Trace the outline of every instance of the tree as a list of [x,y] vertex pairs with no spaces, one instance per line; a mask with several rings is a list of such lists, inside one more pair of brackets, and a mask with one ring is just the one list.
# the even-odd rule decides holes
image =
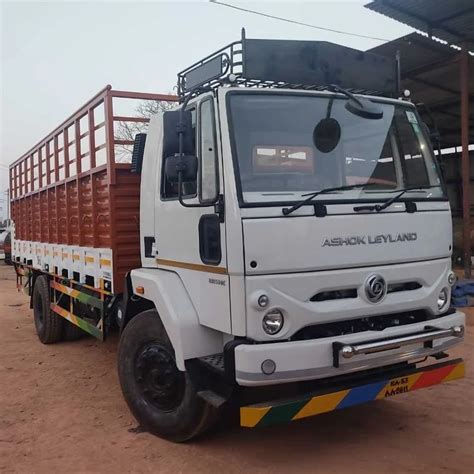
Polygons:
[[[155,115],[159,114],[176,107],[176,102],[159,101],[151,100],[142,100],[137,106],[133,115],[139,118],[148,119]],[[141,133],[146,131],[148,127],[148,122],[129,122],[119,121],[116,132],[116,139],[123,140],[133,141],[138,133]],[[115,153],[116,161],[119,162],[129,162],[131,159],[131,153],[134,145],[116,145]]]

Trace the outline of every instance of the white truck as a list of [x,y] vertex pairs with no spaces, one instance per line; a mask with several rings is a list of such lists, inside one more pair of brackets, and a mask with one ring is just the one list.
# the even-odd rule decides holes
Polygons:
[[[465,373],[462,359],[423,364],[428,358],[447,359],[446,351],[463,340],[465,316],[450,307],[450,290],[456,279],[451,267],[452,236],[450,208],[427,132],[412,102],[399,99],[396,61],[325,42],[256,40],[244,38],[229,45],[179,73],[177,109],[153,116],[147,132],[136,135],[131,165],[113,163],[114,132],[106,133],[106,161],[101,169],[96,160],[97,141],[91,103],[40,145],[36,175],[34,150],[25,155],[34,170],[22,178],[21,160],[12,165],[13,258],[20,287],[30,291],[38,335],[43,343],[57,342],[78,327],[102,339],[116,321],[121,333],[118,355],[119,378],[125,399],[142,427],[170,440],[187,441],[207,429],[225,409],[239,409],[241,426],[253,427],[294,420],[456,379]],[[90,168],[69,169],[74,162],[68,150],[85,137],[56,143],[54,137],[88,115]],[[106,124],[117,119],[110,111],[112,97],[126,96],[109,88],[99,98],[106,107]],[[33,227],[35,199],[39,202],[38,233]],[[41,148],[50,142],[54,150],[41,155]],[[86,157],[79,147],[75,157]],[[109,201],[109,212],[104,211],[106,197]]]

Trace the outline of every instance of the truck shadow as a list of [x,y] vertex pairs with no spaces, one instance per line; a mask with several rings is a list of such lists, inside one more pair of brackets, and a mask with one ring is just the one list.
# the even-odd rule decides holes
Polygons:
[[395,439],[409,429],[410,424],[427,416],[421,413],[416,413],[401,401],[375,401],[364,405],[320,415],[288,424],[262,428],[246,429],[223,423],[210,433],[196,442],[200,449],[221,450],[225,452],[236,450],[232,447],[237,445],[239,451],[245,452],[245,463],[252,465],[277,463],[281,468],[292,463],[296,457],[307,456],[310,451],[324,452],[324,458],[330,455],[337,456],[337,451],[363,448],[365,453],[369,456],[368,447],[376,448],[377,444]]

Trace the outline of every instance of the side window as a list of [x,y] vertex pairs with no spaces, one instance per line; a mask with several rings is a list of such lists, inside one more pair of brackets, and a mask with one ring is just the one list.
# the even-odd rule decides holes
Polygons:
[[[161,193],[162,199],[177,199],[178,195],[178,187],[177,183],[172,183],[167,180],[164,171],[165,159],[163,159],[162,172],[162,182]],[[195,156],[196,154],[196,109],[192,107],[191,111],[193,132],[192,137],[192,149],[186,152]],[[188,198],[196,196],[197,182],[189,182],[187,183],[183,183],[183,197]]]
[[200,138],[200,152],[199,156],[200,162],[199,172],[200,176],[200,183],[199,196],[201,202],[210,202],[216,199],[218,192],[217,148],[213,101],[211,99],[202,101],[199,108]]
[[409,187],[430,185],[430,182],[426,165],[426,161],[423,155],[422,145],[418,137],[422,133],[419,124],[410,122],[405,115],[406,111],[399,111],[396,117],[397,128],[400,142],[401,152],[401,160],[405,176],[405,185]]

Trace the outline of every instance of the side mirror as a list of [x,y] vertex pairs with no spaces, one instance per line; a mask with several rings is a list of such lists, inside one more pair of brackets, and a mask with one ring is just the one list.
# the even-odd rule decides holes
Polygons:
[[198,164],[197,156],[187,155],[180,156],[176,155],[167,157],[165,163],[165,173],[168,181],[172,183],[179,183],[179,174],[181,173],[182,182],[192,182],[197,180]]
[[183,111],[183,124],[181,124],[181,109],[174,110],[163,112],[163,158],[171,157],[180,152],[179,147],[179,139],[178,128],[183,129],[183,147],[182,151],[184,155],[195,153],[193,140],[195,132],[192,125],[192,114],[190,110]]
[[338,121],[333,118],[324,118],[317,124],[313,132],[313,141],[317,149],[323,153],[328,153],[332,151],[338,144],[340,140],[341,134],[341,128]]

